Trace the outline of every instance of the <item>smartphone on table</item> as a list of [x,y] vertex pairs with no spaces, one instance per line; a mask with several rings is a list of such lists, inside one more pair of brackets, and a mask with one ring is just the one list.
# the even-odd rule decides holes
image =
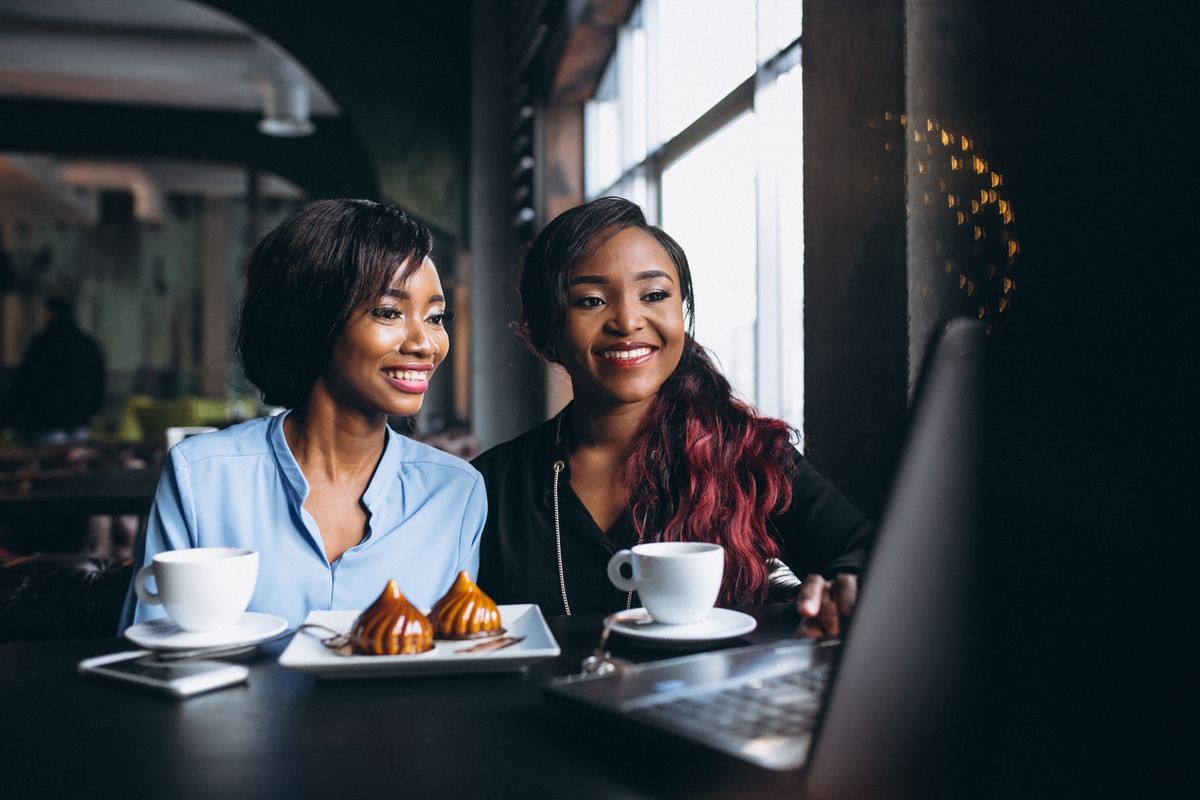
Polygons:
[[249,673],[248,667],[214,660],[199,660],[163,663],[156,661],[151,651],[140,650],[111,654],[82,660],[78,666],[79,673],[117,681],[182,698],[247,681]]

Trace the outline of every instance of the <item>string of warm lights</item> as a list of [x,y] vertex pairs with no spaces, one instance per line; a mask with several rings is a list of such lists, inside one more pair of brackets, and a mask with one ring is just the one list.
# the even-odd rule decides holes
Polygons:
[[[910,198],[920,198],[921,207],[914,212],[930,215],[925,220],[934,236],[934,247],[948,279],[955,282],[969,310],[991,327],[998,319],[1012,315],[1017,295],[1021,247],[1016,228],[1016,217],[1011,200],[1005,196],[1005,177],[978,147],[977,137],[949,129],[930,117],[911,127],[905,114],[889,112],[871,121],[871,127],[892,128],[907,142],[910,164],[915,160],[916,172],[910,174]],[[885,146],[889,150],[897,149],[895,143],[889,140]]]

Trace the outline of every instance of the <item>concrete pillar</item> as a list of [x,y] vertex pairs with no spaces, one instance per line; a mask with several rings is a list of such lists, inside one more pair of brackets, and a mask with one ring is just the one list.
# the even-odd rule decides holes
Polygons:
[[519,247],[509,218],[511,122],[516,109],[512,108],[511,63],[508,40],[498,33],[509,28],[512,18],[509,3],[475,0],[472,4],[472,57],[470,213],[471,287],[471,416],[473,431],[485,448],[514,437],[542,419],[542,378],[537,361],[529,354],[507,327],[519,314],[515,283]]
[[904,110],[903,5],[899,0],[866,3],[810,0],[804,4],[803,80],[804,84],[805,402],[806,454],[868,517],[878,520],[891,481],[893,464],[905,426],[907,369],[904,147],[899,115]]

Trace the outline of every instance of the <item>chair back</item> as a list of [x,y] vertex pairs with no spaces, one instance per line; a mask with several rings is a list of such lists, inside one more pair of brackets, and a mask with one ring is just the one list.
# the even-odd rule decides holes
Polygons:
[[131,579],[132,565],[126,562],[75,555],[38,555],[13,560],[0,565],[0,642],[62,639],[111,637],[116,635],[120,612]]

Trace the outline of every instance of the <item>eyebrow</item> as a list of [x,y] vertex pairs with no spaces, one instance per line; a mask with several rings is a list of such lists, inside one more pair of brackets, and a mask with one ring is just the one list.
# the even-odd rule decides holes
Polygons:
[[[581,275],[573,277],[570,281],[570,285],[585,284],[609,284],[610,282],[606,277],[599,275]],[[660,270],[647,270],[636,274],[633,278],[637,281],[647,280],[657,278],[664,278],[672,280],[670,275],[664,271]]]
[[[400,299],[411,299],[410,294],[405,290],[393,288],[385,289],[384,296]],[[440,294],[430,295],[429,302],[445,302],[445,296]]]

